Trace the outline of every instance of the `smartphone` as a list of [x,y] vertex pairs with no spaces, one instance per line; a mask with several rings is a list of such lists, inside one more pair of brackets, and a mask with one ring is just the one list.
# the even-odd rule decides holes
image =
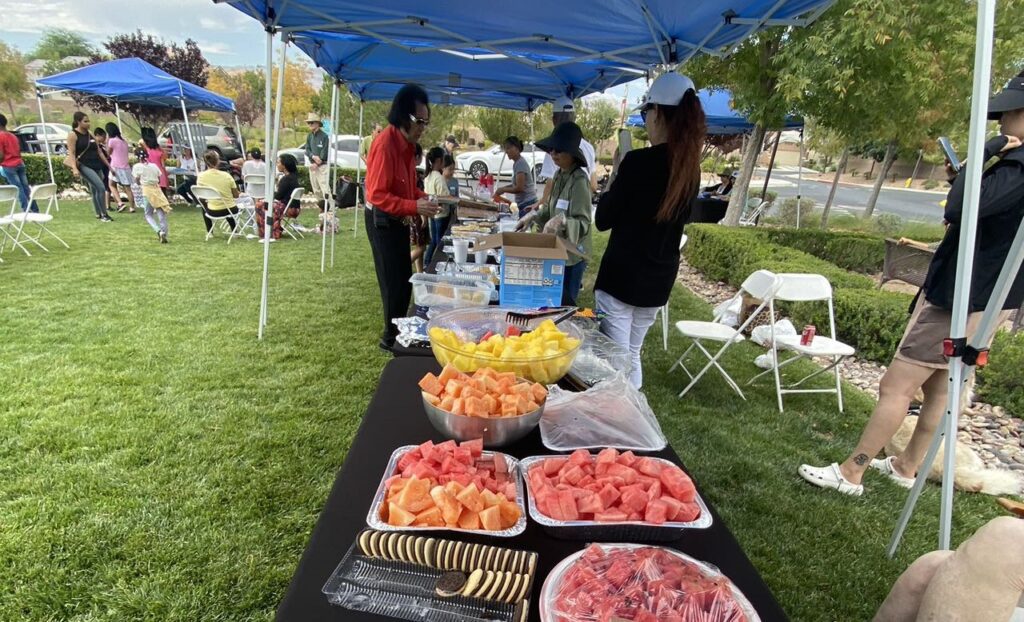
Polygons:
[[941,148],[942,148],[954,171],[959,172],[962,166],[962,164],[955,152],[948,137],[943,136],[938,138],[938,142]]

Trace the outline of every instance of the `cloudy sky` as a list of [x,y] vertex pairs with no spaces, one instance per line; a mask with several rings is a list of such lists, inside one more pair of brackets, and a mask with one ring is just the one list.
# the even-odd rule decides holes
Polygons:
[[[179,42],[191,37],[197,41],[205,56],[212,64],[224,66],[256,66],[265,63],[264,32],[257,22],[226,6],[215,4],[210,0],[44,0],[2,0],[3,18],[0,22],[0,39],[25,53],[32,49],[46,28],[65,28],[80,32],[98,46],[111,34],[141,30],[145,33]],[[630,86],[628,96],[630,101],[638,100],[644,88],[641,81]],[[624,86],[609,90],[608,96],[620,101],[625,94]]]

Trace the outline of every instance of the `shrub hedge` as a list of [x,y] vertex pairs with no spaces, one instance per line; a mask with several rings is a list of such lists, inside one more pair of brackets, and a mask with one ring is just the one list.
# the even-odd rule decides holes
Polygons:
[[[835,317],[839,338],[856,348],[860,356],[888,365],[906,326],[911,297],[905,294],[876,290],[873,278],[853,273],[802,251],[775,243],[768,238],[765,230],[730,228],[717,225],[701,224],[688,227],[689,241],[684,251],[687,261],[710,279],[724,281],[737,288],[748,275],[757,269],[767,269],[777,273],[816,273],[827,277],[834,287]],[[780,305],[781,311],[792,318],[798,326],[807,323],[815,324],[822,331],[827,330],[827,311],[823,305],[811,303]]]
[[769,241],[799,250],[824,260],[831,262],[844,269],[864,273],[877,273],[881,271],[884,262],[885,246],[884,238],[851,232],[835,232],[812,229],[781,228],[760,230]]
[[1004,331],[998,331],[992,345],[989,364],[978,371],[978,393],[986,402],[1001,405],[1017,418],[1024,418],[1024,375],[1020,374],[1024,366],[1024,331],[1014,334]]

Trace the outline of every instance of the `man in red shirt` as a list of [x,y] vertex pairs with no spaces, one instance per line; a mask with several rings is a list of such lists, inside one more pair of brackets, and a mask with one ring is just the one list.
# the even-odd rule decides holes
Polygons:
[[[29,211],[29,197],[31,190],[27,177],[25,165],[20,155],[20,145],[17,137],[7,130],[7,118],[0,113],[0,174],[6,179],[9,184],[18,188],[20,201],[23,211]],[[34,201],[31,206],[31,212],[38,212],[37,206]]]
[[398,330],[391,320],[407,316],[411,297],[410,279],[412,272],[408,219],[422,215],[430,218],[438,212],[438,205],[430,201],[425,193],[417,188],[415,148],[430,120],[430,111],[427,93],[417,85],[407,84],[400,89],[394,98],[388,117],[389,126],[373,140],[367,159],[365,220],[383,306],[384,326],[380,347],[385,350],[392,349]]

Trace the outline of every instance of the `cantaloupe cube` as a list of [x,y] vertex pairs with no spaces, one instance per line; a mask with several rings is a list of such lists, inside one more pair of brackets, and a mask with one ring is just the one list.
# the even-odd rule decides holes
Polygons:
[[450,395],[445,395],[445,396],[438,405],[439,408],[446,411],[451,412],[454,407],[454,403],[456,398]]
[[452,406],[449,412],[456,415],[466,415],[463,398],[456,398],[453,402]]
[[511,372],[502,372],[496,374],[496,380],[501,383],[515,384],[516,380],[515,373]]
[[519,415],[518,409],[515,404],[502,404],[500,413],[502,417],[515,417]]
[[444,386],[434,374],[428,372],[418,383],[421,389],[425,392],[436,396],[441,394],[444,388]]
[[488,489],[484,489],[481,493],[481,497],[483,500],[485,507],[490,507],[498,504],[500,500],[495,493]]
[[510,528],[517,523],[521,515],[521,511],[517,504],[510,501],[503,501],[498,504],[501,519],[502,529],[506,529]]
[[427,509],[416,515],[413,524],[417,526],[422,526],[441,527],[445,526],[441,510],[435,506]]
[[403,527],[412,524],[416,519],[416,515],[410,512],[408,512],[394,503],[390,503],[388,506],[388,512],[387,521],[390,525]]
[[436,395],[423,391],[422,394],[423,398],[430,404],[434,406],[439,406],[441,402],[441,398]]
[[403,488],[395,500],[395,504],[405,510],[412,513],[418,513],[434,504],[429,494],[431,486],[429,480],[414,478],[408,480],[407,484]]
[[445,365],[441,373],[438,378],[441,383],[445,385],[450,381],[454,379],[461,379],[464,375],[451,365]]
[[440,508],[442,517],[445,524],[449,526],[456,525],[462,510],[462,505],[458,502],[454,496],[449,494],[442,486],[435,486],[430,493],[435,505]]
[[548,392],[546,388],[542,385],[538,383],[534,383],[531,387],[531,391],[534,401],[538,403],[543,403],[547,396]]
[[472,530],[476,530],[480,529],[480,523],[478,514],[467,509],[463,509],[458,521],[458,526],[463,529]]
[[469,397],[464,400],[465,415],[475,417],[485,417],[489,414],[489,410],[487,409],[483,400],[475,397]]
[[530,399],[521,395],[517,397],[516,407],[519,414],[524,414],[528,412],[531,412],[529,407],[531,403]]
[[454,379],[448,381],[445,386],[444,391],[447,396],[451,396],[456,398],[461,396],[464,384],[461,380]]
[[484,504],[478,488],[475,484],[470,484],[456,495],[457,500],[468,509],[474,512],[479,512],[484,509]]
[[494,379],[497,377],[497,373],[494,369],[489,367],[485,367],[477,371],[478,377],[483,378],[489,378]]
[[500,507],[496,506],[489,507],[479,512],[479,519],[483,529],[490,531],[497,531],[502,529]]

